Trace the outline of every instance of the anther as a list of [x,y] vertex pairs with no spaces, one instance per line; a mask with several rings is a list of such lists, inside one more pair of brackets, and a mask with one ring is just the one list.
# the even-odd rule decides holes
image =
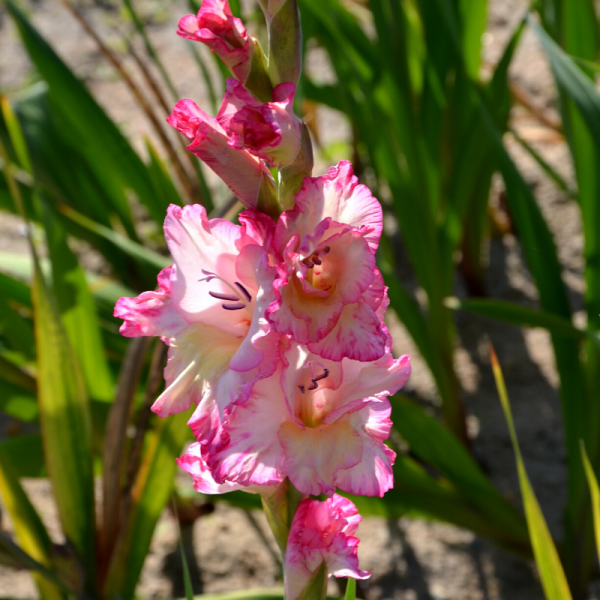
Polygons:
[[231,310],[229,311],[245,309],[246,305],[242,302],[237,302],[239,303],[231,304],[224,304],[220,305],[226,310]]
[[329,370],[325,368],[324,367],[324,372],[320,375],[316,377],[311,381],[316,382],[317,382],[326,378],[329,376]]
[[312,383],[307,389],[310,391],[316,390],[318,388],[318,384],[316,380],[312,380]]
[[302,394],[303,393],[304,395],[305,391],[305,387],[304,385],[300,385],[298,386]]
[[226,294],[209,291],[208,294],[214,298],[229,301],[235,302],[239,302],[240,298],[232,294]]
[[323,253],[327,254],[329,253],[331,249],[330,250],[330,246],[325,246],[322,250]]
[[244,286],[238,282],[234,282],[235,286],[241,291],[246,298],[248,302],[251,302],[252,298],[250,294]]

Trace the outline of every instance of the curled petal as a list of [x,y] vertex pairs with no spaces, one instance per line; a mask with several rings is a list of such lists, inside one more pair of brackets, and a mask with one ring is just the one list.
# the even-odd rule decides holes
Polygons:
[[361,410],[350,415],[349,421],[354,430],[358,432],[363,442],[363,453],[361,461],[355,466],[345,470],[341,470],[336,473],[335,480],[336,487],[346,492],[358,495],[383,497],[386,492],[393,487],[393,473],[392,468],[396,454],[382,442],[389,436],[392,423],[389,418],[391,408],[388,401],[383,402],[371,402]]
[[150,336],[159,336],[168,338],[178,333],[188,325],[183,318],[175,309],[171,301],[170,278],[173,267],[168,267],[160,272],[158,276],[159,289],[155,291],[148,291],[135,298],[123,297],[117,301],[114,312],[114,317],[125,319],[120,328],[120,333],[127,337]]

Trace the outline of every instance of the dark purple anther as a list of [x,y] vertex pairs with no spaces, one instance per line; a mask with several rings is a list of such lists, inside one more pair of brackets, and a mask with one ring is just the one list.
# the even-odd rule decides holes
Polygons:
[[328,254],[329,253],[331,249],[330,250],[330,246],[326,246],[321,250],[326,254]]
[[312,391],[317,389],[318,388],[318,384],[316,380],[312,380],[312,384],[307,388],[307,390]]
[[311,381],[316,382],[317,382],[328,377],[329,373],[329,370],[325,368],[324,367],[324,372],[320,375],[316,377]]
[[239,310],[245,308],[246,306],[244,303],[240,302],[239,303],[231,304],[221,304],[223,309],[232,311],[235,310]]
[[244,286],[238,282],[234,282],[238,289],[243,293],[246,298],[248,302],[251,302],[252,298],[250,294]]
[[305,387],[304,385],[300,385],[298,386],[302,394],[303,393],[304,395],[305,391]]
[[322,264],[322,260],[315,256],[312,259],[313,263],[313,267],[315,265],[320,265]]
[[225,300],[234,302],[238,302],[239,298],[236,296],[232,294],[226,294],[209,291],[209,295],[217,299]]

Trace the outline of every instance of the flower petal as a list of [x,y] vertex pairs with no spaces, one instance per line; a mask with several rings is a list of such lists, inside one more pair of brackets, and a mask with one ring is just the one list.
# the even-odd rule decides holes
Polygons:
[[335,361],[340,361],[345,357],[360,361],[373,361],[383,356],[386,348],[387,337],[381,326],[379,319],[373,310],[360,299],[357,303],[345,305],[335,325],[324,338],[316,342],[309,342],[308,346],[310,351],[323,357]]
[[381,441],[387,439],[392,424],[389,418],[391,408],[388,401],[370,403],[361,410],[351,414],[349,421],[353,429],[359,433],[363,442],[363,454],[359,463],[348,469],[338,471],[335,476],[335,483],[340,489],[351,494],[383,497],[386,491],[393,487],[393,466],[396,454]]
[[240,339],[218,328],[200,323],[193,323],[169,340],[169,357],[165,371],[166,388],[152,406],[152,410],[162,417],[188,410],[192,403],[198,404],[209,385],[214,385],[228,368],[231,359],[239,347]]
[[303,493],[313,495],[324,493],[330,495],[335,491],[334,478],[339,469],[348,469],[360,462],[362,455],[362,441],[360,436],[347,421],[330,425],[322,425],[315,428],[305,428],[290,422],[283,423],[279,431],[279,439],[285,454],[284,468],[287,475],[295,487]]
[[170,289],[170,277],[173,267],[167,267],[158,274],[159,290],[145,292],[135,298],[122,297],[117,301],[114,312],[115,317],[125,319],[120,328],[120,333],[127,337],[150,336],[172,337],[186,327],[187,323],[172,305]]
[[235,407],[224,428],[228,443],[217,453],[209,457],[208,461],[217,481],[232,481],[244,485],[273,485],[282,481],[285,477],[282,467],[283,453],[277,434],[282,424],[290,418],[285,399],[279,385],[280,372],[270,378],[261,380],[255,384],[250,398],[243,404]]

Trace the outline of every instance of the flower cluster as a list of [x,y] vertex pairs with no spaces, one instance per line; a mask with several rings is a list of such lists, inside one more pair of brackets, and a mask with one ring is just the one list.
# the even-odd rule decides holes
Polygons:
[[196,440],[178,462],[192,476],[198,492],[216,494],[240,489],[269,496],[278,485],[289,481],[303,496],[326,494],[327,502],[307,499],[300,504],[290,531],[286,559],[287,598],[298,598],[311,576],[325,563],[329,575],[363,578],[369,575],[358,569],[355,532],[360,518],[351,502],[335,494],[336,489],[353,494],[381,497],[393,484],[394,453],[385,443],[391,429],[389,396],[401,388],[410,375],[409,357],[392,358],[390,336],[383,321],[388,293],[374,259],[382,228],[382,208],[366,186],[359,184],[348,161],[331,168],[323,177],[304,177],[293,208],[269,216],[256,207],[277,205],[278,188],[268,168],[291,166],[302,148],[302,123],[293,113],[294,82],[278,83],[272,89],[272,101],[262,102],[243,85],[258,43],[249,38],[240,20],[232,16],[226,0],[204,0],[199,14],[182,18],[178,34],[210,45],[238,79],[229,79],[217,118],[210,117],[190,100],[178,101],[168,122],[191,140],[188,149],[214,169],[246,207],[237,224],[221,219],[209,219],[203,206],[169,206],[163,230],[174,264],[158,274],[158,289],[118,301],[114,315],[124,320],[120,333],[126,336],[159,336],[169,346],[165,389],[152,408],[161,418],[196,407],[189,423]]

